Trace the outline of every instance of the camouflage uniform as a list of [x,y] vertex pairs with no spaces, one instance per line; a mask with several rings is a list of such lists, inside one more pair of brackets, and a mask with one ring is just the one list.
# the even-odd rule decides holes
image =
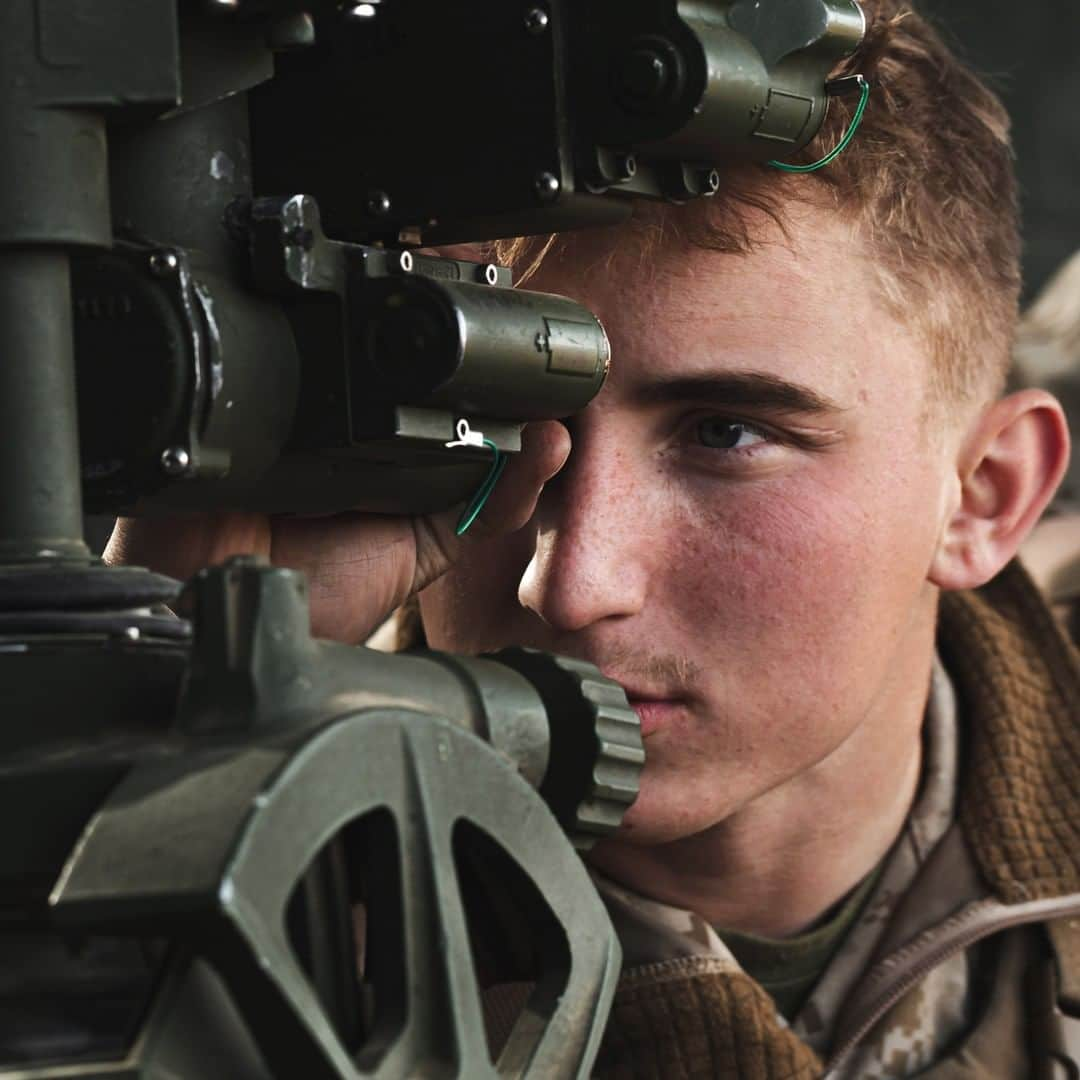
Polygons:
[[625,948],[626,965],[596,1074],[605,1078],[818,1077],[841,1080],[912,1077],[954,1078],[1038,1076],[1056,1050],[1080,1061],[1080,1021],[1061,1014],[1080,1016],[1080,664],[1022,570],[1015,564],[978,594],[943,596],[939,650],[925,726],[925,763],[922,784],[906,826],[888,855],[876,886],[861,915],[790,1026],[782,1021],[704,920],[601,883]]
[[[931,853],[955,821],[957,732],[955,690],[939,661],[935,668],[924,733],[924,766],[921,790],[903,831],[890,852],[876,884],[858,918],[790,1026],[795,1034],[822,1056],[826,1054],[852,986],[869,964],[876,946],[902,898],[911,888]],[[882,1080],[911,1076],[936,1061],[970,1024],[973,1009],[967,958],[962,953],[951,958],[893,1008],[893,1022],[875,1029],[872,1039],[864,1040],[836,1077]],[[636,895],[597,875],[596,883],[609,908],[624,951],[624,965],[627,970],[688,956],[713,956],[731,971],[738,971],[738,965],[713,928],[699,916]]]
[[605,1080],[700,1080],[715,1077],[863,1080],[920,1076],[941,1080],[1050,1076],[1053,1059],[1080,1062],[1080,977],[1080,662],[1024,572],[1015,562],[979,593],[943,595],[935,672],[925,728],[925,763],[920,792],[864,909],[790,1026],[779,1016],[769,996],[741,970],[712,927],[699,917],[630,893],[608,881],[599,883],[624,945],[624,970],[594,1075]]

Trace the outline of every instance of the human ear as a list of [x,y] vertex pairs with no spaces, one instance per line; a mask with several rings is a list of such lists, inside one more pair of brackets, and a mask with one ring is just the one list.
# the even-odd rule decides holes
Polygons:
[[1060,403],[1046,391],[1029,389],[1004,397],[983,412],[969,432],[956,459],[960,498],[944,525],[928,578],[936,585],[948,590],[976,588],[990,580],[1011,560],[1049,502],[1065,472],[1069,456],[1068,426]]

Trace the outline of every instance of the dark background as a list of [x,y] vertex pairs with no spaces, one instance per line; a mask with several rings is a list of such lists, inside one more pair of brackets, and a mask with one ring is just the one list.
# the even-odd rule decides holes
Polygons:
[[956,51],[1001,95],[1013,119],[1018,172],[1021,185],[1025,244],[1025,297],[1030,300],[1062,262],[1080,246],[1080,2],[1071,0],[915,0],[919,10],[933,20]]

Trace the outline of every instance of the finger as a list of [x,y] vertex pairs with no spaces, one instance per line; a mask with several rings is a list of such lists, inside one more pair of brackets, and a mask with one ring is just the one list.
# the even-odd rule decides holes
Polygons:
[[304,572],[309,579],[313,634],[322,638],[354,643],[363,641],[397,607],[411,595],[445,572],[471,541],[521,528],[529,519],[544,483],[561,468],[569,453],[570,439],[564,426],[553,421],[528,425],[523,435],[523,450],[509,462],[479,519],[464,537],[455,535],[462,509],[461,505],[435,515],[399,516],[356,514],[317,518],[273,518],[273,563]]
[[278,565],[303,572],[308,578],[312,632],[317,637],[352,643],[362,642],[409,593],[415,566],[414,532],[409,517],[350,514],[327,518],[275,518],[273,522],[273,562]]
[[571,450],[571,440],[566,427],[558,421],[544,421],[528,424],[523,432],[521,453],[512,457],[469,534],[481,538],[515,531],[523,527],[533,515],[540,494],[545,484],[563,468]]
[[138,565],[186,581],[204,567],[217,565],[234,555],[253,554],[269,557],[270,543],[267,519],[262,515],[238,512],[222,514],[196,514],[159,517],[118,519],[103,555],[103,560],[110,565]]
[[545,421],[528,424],[523,432],[522,451],[511,459],[474,524],[463,536],[457,536],[457,526],[461,516],[461,507],[417,519],[417,562],[412,591],[422,590],[446,570],[470,543],[519,530],[530,520],[544,485],[563,467],[570,453],[570,436],[565,426],[557,421]]

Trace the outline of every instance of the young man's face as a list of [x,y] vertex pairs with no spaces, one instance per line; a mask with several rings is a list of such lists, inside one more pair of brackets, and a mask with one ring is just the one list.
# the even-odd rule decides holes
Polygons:
[[926,693],[936,600],[926,575],[956,488],[949,467],[954,442],[926,418],[926,351],[879,304],[869,266],[844,225],[821,211],[794,219],[790,244],[775,241],[746,256],[664,247],[644,264],[632,249],[609,262],[585,244],[575,256],[548,263],[527,287],[571,296],[597,313],[610,335],[613,359],[609,381],[593,403],[569,424],[574,448],[566,468],[545,490],[533,523],[510,537],[482,544],[421,596],[422,614],[431,647],[469,653],[522,643],[587,659],[624,684],[641,718],[647,758],[640,797],[627,817],[624,836],[647,844],[697,833],[794,778],[807,778],[829,755],[850,753],[871,728],[887,740],[895,714]]

